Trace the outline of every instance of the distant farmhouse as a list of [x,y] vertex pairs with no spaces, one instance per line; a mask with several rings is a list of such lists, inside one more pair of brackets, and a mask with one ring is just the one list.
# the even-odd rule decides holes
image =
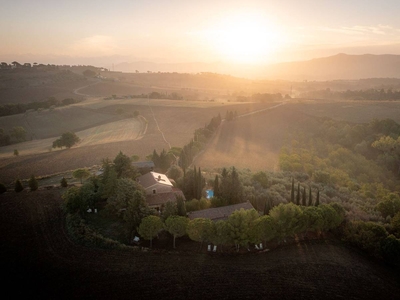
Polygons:
[[196,211],[190,212],[188,215],[189,219],[201,218],[205,218],[210,219],[215,222],[221,220],[226,220],[234,211],[242,209],[247,210],[255,209],[254,208],[250,202],[244,202],[246,203],[241,203],[222,207],[212,208]]
[[138,183],[142,185],[146,192],[146,202],[150,208],[154,208],[158,210],[169,201],[173,202],[177,202],[177,197],[182,197],[183,201],[185,198],[183,192],[179,189],[174,187],[172,183],[165,174],[157,173],[152,171],[137,178]]

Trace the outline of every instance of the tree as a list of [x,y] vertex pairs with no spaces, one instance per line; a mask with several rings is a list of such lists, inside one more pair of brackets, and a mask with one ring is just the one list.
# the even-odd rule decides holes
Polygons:
[[14,149],[13,155],[15,156],[19,156],[19,151],[16,149]]
[[165,221],[168,217],[176,215],[178,215],[177,210],[177,205],[176,203],[171,201],[167,201],[165,204],[163,210],[162,208],[162,213],[161,215],[162,221]]
[[315,206],[319,206],[320,202],[320,195],[319,190],[317,190],[317,194],[315,204]]
[[276,233],[276,231],[274,223],[272,218],[268,215],[265,215],[255,220],[254,226],[252,232],[251,230],[252,240],[255,244],[256,243],[263,241],[264,243],[271,240],[275,237]]
[[325,231],[335,228],[340,225],[343,221],[343,216],[342,216],[329,204],[322,204],[318,206],[319,211],[322,216],[323,223],[321,229]]
[[55,148],[60,148],[65,147],[69,149],[70,148],[78,142],[80,141],[80,139],[75,133],[71,132],[66,132],[62,134],[60,138],[54,141],[52,147]]
[[241,246],[246,246],[247,248],[249,241],[250,243],[252,239],[251,232],[252,232],[255,220],[259,217],[258,213],[254,209],[250,210],[239,209],[232,213],[228,218],[227,223],[230,229],[229,235],[236,247],[238,252]]
[[67,181],[65,177],[63,177],[60,182],[61,187],[67,187],[68,185]]
[[393,217],[396,213],[400,211],[400,198],[398,195],[394,193],[390,193],[390,194],[384,197],[382,201],[379,202],[376,206],[376,208],[382,215],[385,219],[388,215],[389,216]]
[[324,223],[320,209],[314,206],[308,206],[303,209],[302,220],[303,218],[304,229],[306,232],[309,231],[317,231],[321,230]]
[[131,159],[120,151],[113,161],[115,170],[117,174],[117,177],[120,178],[122,177],[135,179],[138,175],[137,170],[133,167],[131,163]]
[[189,221],[187,228],[187,233],[190,239],[201,243],[200,248],[202,247],[203,242],[209,241],[211,236],[212,236],[214,228],[213,227],[213,223],[210,219],[202,218],[196,218],[194,219]]
[[168,178],[172,178],[173,180],[178,181],[183,175],[183,171],[180,167],[176,165],[172,165],[167,171],[166,174]]
[[396,234],[396,236],[400,236],[400,210],[399,213],[398,211],[391,220],[391,225],[393,230]]
[[230,227],[226,221],[222,220],[221,220],[214,223],[213,222],[213,227],[214,227],[211,234],[209,238],[211,242],[215,245],[224,245],[230,243],[231,241],[230,234],[229,236],[230,231]]
[[166,219],[165,224],[165,228],[169,233],[173,235],[173,246],[174,250],[176,248],[176,244],[175,243],[176,237],[180,237],[186,234],[186,229],[189,221],[186,217],[178,216],[171,216]]
[[291,196],[290,200],[291,199],[290,201],[291,203],[295,203],[294,194],[294,178],[292,178],[291,192]]
[[133,197],[127,200],[127,207],[123,214],[123,220],[125,221],[125,225],[127,229],[130,239],[133,235],[133,234],[137,229],[141,222],[143,218],[152,214],[152,211],[148,208],[145,197],[143,192],[139,190],[133,191]]
[[79,179],[81,184],[83,183],[83,179],[85,179],[90,176],[90,173],[88,169],[84,168],[82,168],[74,170],[72,174],[74,178]]
[[219,177],[217,174],[215,177],[213,191],[214,189],[214,197],[218,197],[216,198],[220,197],[219,182]]
[[85,77],[92,77],[96,76],[96,72],[90,69],[86,69],[86,70],[82,72]]
[[92,181],[87,181],[83,186],[79,187],[72,187],[68,189],[62,196],[64,203],[63,205],[66,212],[72,214],[77,214],[83,215],[89,207],[93,208],[96,201],[98,197],[98,195],[96,191],[95,186]]
[[291,203],[287,204],[282,203],[272,209],[269,214],[271,217],[275,225],[277,237],[284,240],[287,236],[292,236],[297,233],[299,229],[302,229],[300,225],[301,217],[302,212],[299,206]]
[[136,190],[143,194],[140,187],[138,183],[129,178],[119,178],[116,183],[115,194],[114,192],[107,202],[107,207],[114,215],[120,216],[121,212],[125,211],[128,207],[130,202],[134,199]]
[[131,162],[135,162],[139,161],[140,157],[137,155],[132,155],[131,158]]
[[268,188],[268,177],[266,173],[261,171],[259,172],[258,172],[252,176],[253,181],[257,182],[258,183],[264,188]]
[[382,136],[380,139],[372,143],[372,147],[382,151],[383,155],[383,159],[386,155],[386,157],[390,158],[388,167],[393,169],[393,164],[389,163],[394,160],[397,164],[397,174],[400,175],[400,136],[395,139],[390,136]]
[[152,242],[153,238],[157,236],[159,232],[163,229],[163,224],[160,218],[156,216],[152,215],[145,217],[142,220],[138,229],[138,233],[146,240],[150,240],[150,248],[152,248]]
[[305,187],[303,187],[302,198],[302,206],[306,206],[307,205],[306,198],[306,191]]
[[36,191],[38,188],[38,182],[33,174],[32,176],[31,174],[30,180],[29,178],[28,184],[30,188],[31,191]]
[[312,206],[312,194],[311,187],[309,187],[309,193],[308,206]]
[[13,127],[13,128],[10,133],[12,137],[13,137],[18,141],[25,141],[27,132],[24,127],[20,126],[16,126],[18,127]]
[[17,193],[22,191],[24,188],[20,180],[18,178],[15,183],[15,187],[14,188],[15,192],[17,192]]
[[184,198],[180,195],[176,196],[177,201],[176,203],[177,211],[177,215],[182,216],[187,216],[187,214],[185,204]]
[[296,200],[296,205],[300,205],[300,183],[298,183],[297,191]]
[[102,164],[103,172],[100,185],[101,194],[102,198],[106,199],[110,197],[114,194],[117,184],[117,174],[114,167],[111,165],[111,161],[107,158],[108,159],[103,159]]

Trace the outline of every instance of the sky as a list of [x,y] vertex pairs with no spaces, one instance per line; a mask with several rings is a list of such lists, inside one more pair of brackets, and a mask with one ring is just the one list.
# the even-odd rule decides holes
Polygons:
[[2,0],[0,24],[0,60],[8,62],[19,59],[25,62],[80,64],[144,61],[159,63],[220,62],[236,64],[267,64],[288,61],[302,60],[333,55],[338,53],[359,54],[400,54],[400,0],[335,0],[279,0],[214,1],[168,0],[117,0],[111,1],[55,0]]

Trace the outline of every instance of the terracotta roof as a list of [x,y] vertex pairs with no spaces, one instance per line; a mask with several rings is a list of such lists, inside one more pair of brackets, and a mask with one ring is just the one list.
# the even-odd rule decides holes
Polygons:
[[146,174],[141,176],[137,179],[138,181],[145,189],[150,187],[156,184],[163,184],[169,186],[174,186],[172,184],[166,175],[159,173],[154,172],[150,172]]
[[189,213],[188,216],[190,219],[201,218],[207,218],[212,220],[213,221],[223,220],[228,218],[234,211],[242,209],[242,208],[246,210],[254,209],[250,202],[244,202],[246,203],[241,203],[233,205],[221,207],[207,209],[203,210],[195,211]]
[[156,206],[164,204],[168,202],[168,201],[175,202],[176,202],[176,200],[177,196],[181,196],[185,201],[185,196],[181,190],[177,188],[172,188],[172,192],[162,193],[147,195],[146,197],[146,201],[149,206]]

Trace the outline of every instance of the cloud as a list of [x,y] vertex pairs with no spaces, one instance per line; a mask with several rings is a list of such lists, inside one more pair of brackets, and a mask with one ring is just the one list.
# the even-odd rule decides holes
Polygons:
[[345,34],[348,35],[390,35],[396,32],[398,29],[393,28],[392,26],[379,24],[380,25],[374,26],[367,26],[357,25],[349,27],[344,26],[342,27],[337,28],[327,27],[319,27],[318,30],[322,31],[326,31]]
[[120,49],[113,37],[101,35],[95,35],[93,36],[84,38],[77,40],[71,44],[69,48],[70,52],[68,53],[80,56],[85,56],[89,55],[96,56],[107,55],[111,55],[117,53]]

